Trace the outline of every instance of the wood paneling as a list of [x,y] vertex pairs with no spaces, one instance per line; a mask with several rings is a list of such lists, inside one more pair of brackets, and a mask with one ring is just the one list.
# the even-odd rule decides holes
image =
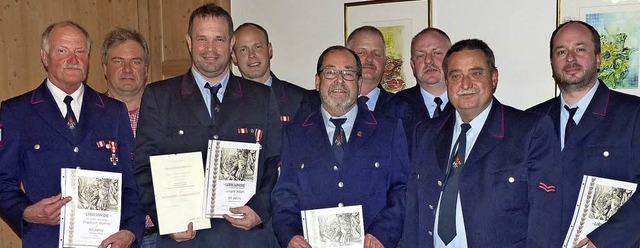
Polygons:
[[157,0],[149,0],[149,22],[153,24],[150,25],[149,34],[151,38],[150,50],[153,58],[151,63],[150,76],[150,81],[155,81],[183,74],[187,71],[191,64],[188,49],[185,38],[188,30],[188,23],[191,12],[196,8],[205,3],[213,2],[230,11],[230,0],[207,1],[203,0],[179,1]]
[[[185,40],[189,16],[192,10],[209,1],[198,0],[57,0],[0,0],[0,101],[22,94],[37,87],[47,75],[40,59],[40,37],[45,28],[53,22],[65,20],[72,20],[83,26],[90,34],[93,42],[91,52],[89,75],[87,81],[90,86],[99,91],[104,92],[106,88],[101,62],[101,44],[105,34],[115,27],[124,27],[136,29],[147,39],[151,52],[151,59],[149,81],[156,81],[168,77],[184,73],[190,65],[190,59]],[[0,247],[21,247],[21,242],[13,232],[4,222],[0,222]],[[230,0],[213,1],[230,12]]]

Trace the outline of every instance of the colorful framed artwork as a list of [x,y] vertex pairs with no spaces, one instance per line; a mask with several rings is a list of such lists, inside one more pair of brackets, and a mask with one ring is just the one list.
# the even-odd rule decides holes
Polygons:
[[385,40],[387,59],[384,76],[381,84],[384,89],[390,92],[396,92],[417,85],[410,65],[411,40],[413,36],[423,29],[430,26],[430,16],[431,4],[430,0],[410,1],[389,0],[385,1],[371,1],[344,3],[345,33],[345,40],[349,33],[359,27],[367,25],[373,26],[379,29],[383,34]]
[[640,95],[640,6],[640,2],[636,0],[612,0],[608,1],[598,0],[558,0],[558,25],[568,20],[579,20],[587,22],[599,32],[601,38],[602,54],[601,68],[598,77],[609,87],[618,91],[636,95]]

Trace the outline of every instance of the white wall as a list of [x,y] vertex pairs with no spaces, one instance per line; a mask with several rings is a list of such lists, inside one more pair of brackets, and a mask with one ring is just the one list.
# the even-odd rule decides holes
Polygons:
[[[484,40],[494,51],[500,75],[496,96],[501,102],[519,108],[526,108],[554,96],[554,88],[549,61],[548,40],[555,27],[556,13],[556,1],[525,1],[503,0],[483,1],[461,0],[432,0],[433,26],[442,29],[450,35],[452,41],[468,38],[478,38]],[[279,77],[309,89],[313,88],[316,63],[321,52],[329,46],[344,43],[343,4],[356,1],[332,0],[231,0],[231,13],[236,27],[245,22],[254,22],[261,25],[268,31],[274,50],[272,69]]]

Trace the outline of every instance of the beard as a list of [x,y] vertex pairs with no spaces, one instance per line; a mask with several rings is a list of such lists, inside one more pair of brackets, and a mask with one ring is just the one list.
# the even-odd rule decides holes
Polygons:
[[595,65],[592,67],[583,67],[583,73],[581,76],[575,75],[576,76],[566,75],[562,70],[558,72],[554,71],[553,73],[553,77],[558,87],[564,90],[569,90],[571,91],[584,89],[589,87],[597,78],[598,70]]
[[357,94],[349,93],[348,98],[346,99],[337,99],[334,97],[330,96],[330,90],[325,92],[320,92],[320,97],[322,101],[322,105],[326,111],[333,115],[338,114],[335,116],[340,116],[345,114],[356,104]]

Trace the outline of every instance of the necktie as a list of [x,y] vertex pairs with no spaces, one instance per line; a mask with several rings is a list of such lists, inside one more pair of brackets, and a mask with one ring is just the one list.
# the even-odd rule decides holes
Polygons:
[[438,230],[438,234],[444,243],[446,245],[451,242],[456,235],[456,212],[459,176],[465,161],[466,139],[466,133],[472,127],[467,123],[463,123],[461,126],[461,132],[457,140],[451,155],[450,162],[451,166],[449,170],[448,177],[442,193],[439,209]]
[[344,156],[344,147],[346,144],[346,138],[344,130],[342,126],[346,121],[348,119],[344,118],[331,118],[330,120],[335,126],[335,128],[333,138],[333,142],[332,146],[334,150],[334,153],[338,161],[341,162]]
[[565,129],[564,143],[567,144],[570,139],[571,137],[572,139],[572,132],[574,132],[577,125],[573,118],[578,108],[578,107],[571,108],[564,104],[564,108],[569,112],[569,116]]
[[439,97],[435,97],[434,100],[435,104],[436,102],[436,107],[433,114],[432,118],[438,117],[441,114],[442,110],[441,111],[441,106],[443,102],[441,98]]
[[367,96],[359,96],[357,100],[360,106],[367,109],[367,110],[371,110],[368,107],[367,103],[369,99]]
[[74,99],[70,96],[66,96],[63,101],[66,105],[67,112],[65,118],[68,127],[74,137],[76,134],[76,130],[75,130],[77,122],[77,120],[73,111],[70,104]]
[[215,125],[216,121],[219,121],[219,116],[220,102],[217,96],[217,94],[221,87],[221,83],[214,86],[208,83],[206,83],[205,88],[207,88],[210,92],[211,97],[210,100],[210,108],[211,118]]

